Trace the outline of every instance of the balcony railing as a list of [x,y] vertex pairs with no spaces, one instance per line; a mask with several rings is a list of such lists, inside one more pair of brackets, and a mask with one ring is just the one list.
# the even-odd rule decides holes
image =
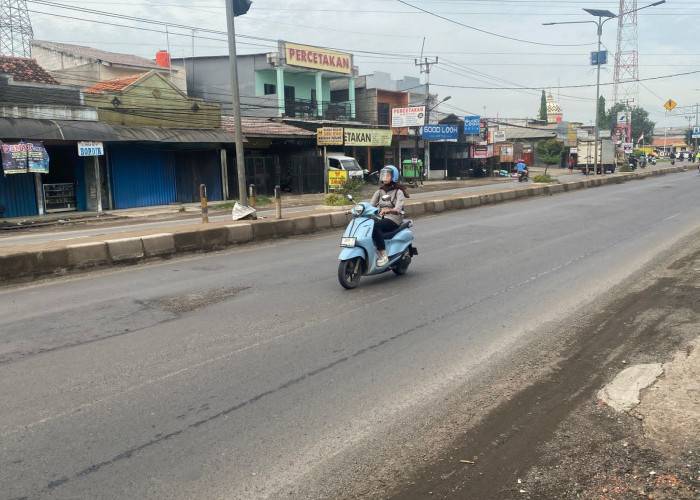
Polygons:
[[323,118],[331,120],[343,120],[351,118],[351,106],[349,101],[341,102],[334,102],[322,101],[322,116],[318,114],[318,101],[299,99],[293,100],[285,100],[285,115],[288,117],[314,119]]

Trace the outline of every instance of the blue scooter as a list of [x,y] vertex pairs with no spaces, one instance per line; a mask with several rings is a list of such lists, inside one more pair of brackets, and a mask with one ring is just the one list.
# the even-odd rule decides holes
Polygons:
[[[342,249],[339,256],[338,277],[340,284],[347,289],[352,289],[358,286],[361,276],[378,274],[391,270],[397,275],[405,274],[413,256],[418,254],[417,250],[412,244],[415,235],[409,229],[414,223],[410,220],[404,221],[396,230],[389,233],[385,233],[386,249],[389,260],[387,264],[381,267],[377,267],[377,254],[372,235],[375,220],[379,218],[379,208],[373,206],[366,202],[356,203],[351,212],[353,218],[349,223],[341,239],[341,245]],[[349,194],[349,200],[354,201]]]

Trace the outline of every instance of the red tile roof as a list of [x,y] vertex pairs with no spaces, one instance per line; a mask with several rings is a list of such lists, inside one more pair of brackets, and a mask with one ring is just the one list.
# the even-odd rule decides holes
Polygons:
[[33,59],[27,58],[22,58],[6,56],[0,56],[0,73],[8,74],[13,76],[14,80],[18,82],[49,84],[58,85],[59,83]]
[[[308,138],[315,137],[317,133],[294,126],[264,118],[241,118],[242,134],[247,137],[289,137]],[[231,133],[235,133],[235,124],[233,116],[222,116],[221,121],[221,127]]]
[[673,147],[686,146],[685,137],[673,136],[667,136],[665,139],[662,135],[661,137],[654,136],[653,145],[655,147]]
[[85,93],[92,94],[103,94],[105,90],[110,91],[121,91],[148,73],[140,73],[138,74],[116,78],[116,79],[100,82],[85,91]]
[[101,61],[108,62],[113,64],[148,69],[164,69],[151,60],[141,57],[133,55],[115,53],[84,46],[61,43],[33,40],[31,45],[36,45],[47,49],[74,55],[95,61]]

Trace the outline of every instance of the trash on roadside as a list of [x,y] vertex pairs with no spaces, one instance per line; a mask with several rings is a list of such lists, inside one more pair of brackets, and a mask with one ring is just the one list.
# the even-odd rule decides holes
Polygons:
[[234,206],[232,210],[232,220],[237,220],[250,219],[254,220],[257,219],[257,216],[255,208],[248,206],[235,202]]
[[476,462],[468,460],[460,460],[460,463],[471,464],[475,464]]

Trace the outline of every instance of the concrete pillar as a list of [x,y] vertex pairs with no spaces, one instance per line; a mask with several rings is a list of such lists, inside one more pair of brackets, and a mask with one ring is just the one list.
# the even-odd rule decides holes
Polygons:
[[315,82],[317,102],[317,116],[323,116],[323,95],[322,76],[322,72],[318,71],[315,76]]
[[284,86],[284,68],[285,67],[281,66],[276,67],[277,87],[278,109],[278,116],[282,116],[285,112]]
[[355,104],[355,81],[354,77],[349,77],[348,80],[349,90],[350,112],[350,118],[354,119],[356,115],[355,116],[356,111]]

